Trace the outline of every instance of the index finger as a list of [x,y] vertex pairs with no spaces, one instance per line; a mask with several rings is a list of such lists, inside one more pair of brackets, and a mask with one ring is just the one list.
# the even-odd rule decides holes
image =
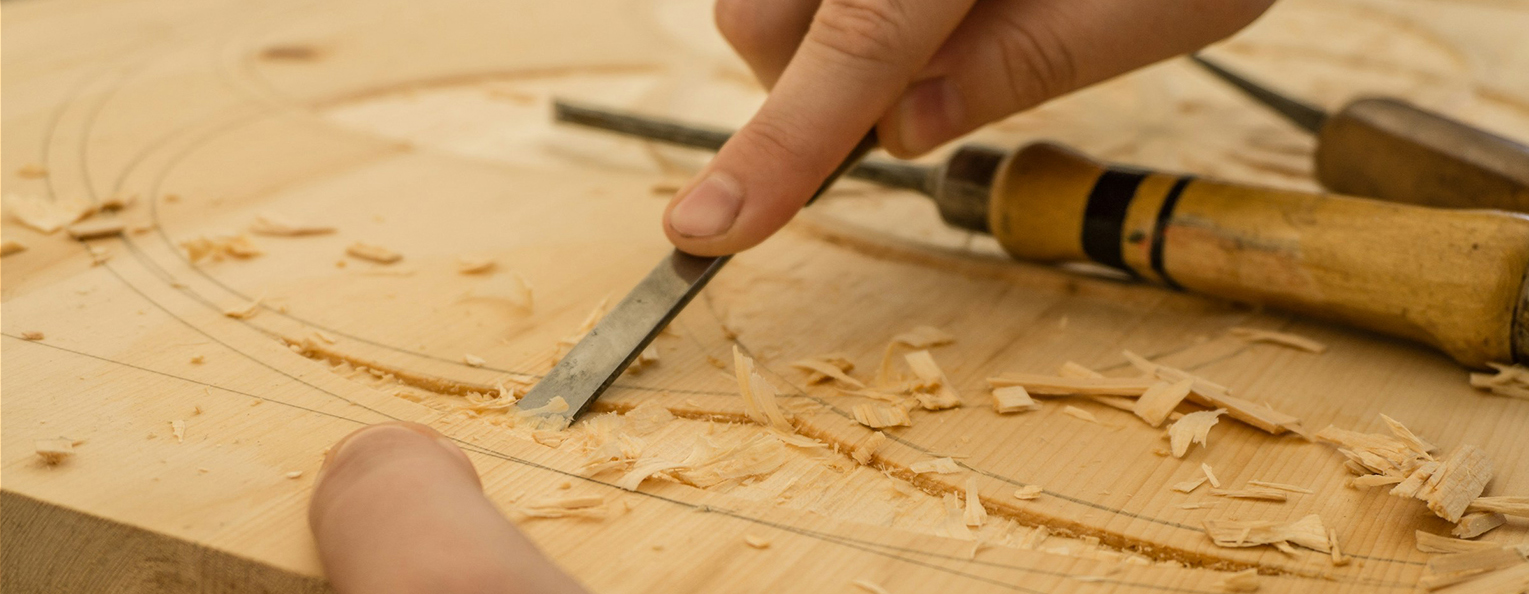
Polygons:
[[699,176],[673,200],[665,214],[665,231],[673,243],[683,251],[701,255],[727,255],[756,245],[784,225],[905,89],[911,79],[965,15],[974,0],[825,0],[818,10],[804,40],[760,110],[721,150]]

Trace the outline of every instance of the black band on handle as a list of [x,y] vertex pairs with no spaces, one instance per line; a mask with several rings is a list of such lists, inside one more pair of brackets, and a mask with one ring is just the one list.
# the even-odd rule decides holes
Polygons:
[[1177,283],[1166,271],[1164,254],[1165,232],[1172,218],[1175,206],[1185,188],[1195,179],[1191,176],[1183,176],[1178,179],[1166,195],[1155,220],[1149,255],[1151,268],[1162,280],[1165,285],[1176,290],[1183,290],[1182,286]]
[[1094,261],[1129,273],[1136,274],[1125,263],[1122,250],[1122,238],[1127,210],[1139,186],[1149,173],[1142,171],[1113,168],[1099,176],[1091,191],[1086,206],[1081,241],[1085,253]]

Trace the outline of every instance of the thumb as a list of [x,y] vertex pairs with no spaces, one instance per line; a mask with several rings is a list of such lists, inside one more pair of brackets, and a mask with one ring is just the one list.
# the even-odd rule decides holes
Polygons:
[[802,43],[758,113],[730,139],[701,173],[674,198],[665,213],[665,232],[680,250],[697,255],[732,254],[760,243],[787,222],[897,98],[909,80],[960,21],[973,0],[914,2],[903,0],[823,0]]

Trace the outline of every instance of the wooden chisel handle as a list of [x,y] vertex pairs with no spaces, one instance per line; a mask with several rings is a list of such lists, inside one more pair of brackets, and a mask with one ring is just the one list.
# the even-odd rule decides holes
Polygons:
[[1041,142],[1014,153],[999,167],[989,205],[989,225],[997,240],[1017,259],[1046,261],[1094,261],[1172,287],[1239,301],[1277,306],[1435,345],[1463,364],[1478,367],[1490,361],[1529,362],[1529,300],[1524,276],[1529,269],[1529,216],[1498,211],[1439,209],[1359,198],[1259,188],[1185,176],[1105,166],[1063,147]]
[[1355,101],[1327,119],[1319,131],[1316,155],[1316,177],[1327,189],[1344,194],[1375,197],[1405,203],[1454,208],[1485,208],[1529,212],[1529,147],[1395,99],[1373,98]]

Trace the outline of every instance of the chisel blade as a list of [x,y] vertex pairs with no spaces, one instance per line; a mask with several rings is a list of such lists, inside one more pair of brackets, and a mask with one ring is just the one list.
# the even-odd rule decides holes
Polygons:
[[[565,426],[592,404],[729,260],[732,256],[706,257],[690,255],[676,250],[667,256],[548,373],[520,401],[518,407],[520,411],[535,411],[545,425]],[[878,143],[874,131],[864,138],[812,196],[814,200]],[[566,402],[567,407],[547,406],[559,398]]]
[[1282,116],[1292,123],[1312,133],[1319,133],[1327,118],[1326,112],[1320,108],[1277,92],[1198,54],[1191,54],[1189,58],[1206,70]]

